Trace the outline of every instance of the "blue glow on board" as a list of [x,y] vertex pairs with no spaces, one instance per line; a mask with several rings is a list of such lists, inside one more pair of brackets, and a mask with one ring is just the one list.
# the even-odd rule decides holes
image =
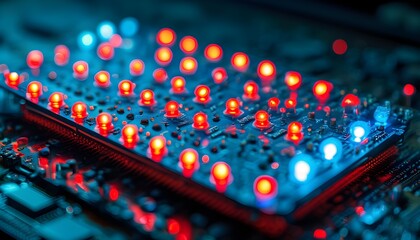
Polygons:
[[337,138],[331,137],[322,141],[320,145],[319,149],[322,155],[323,159],[330,161],[337,161],[341,159],[342,155],[342,143]]
[[96,45],[96,37],[93,32],[85,31],[83,32],[81,32],[78,37],[78,44],[80,49],[84,50],[88,50],[94,48]]
[[99,37],[103,40],[107,40],[111,38],[116,32],[116,28],[114,24],[112,22],[108,21],[104,21],[100,23],[97,28],[97,33]]
[[316,167],[312,157],[310,155],[306,154],[298,154],[292,158],[290,163],[289,166],[290,177],[293,181],[301,183],[309,180],[312,179],[315,174]]
[[351,124],[350,127],[351,140],[354,142],[358,143],[362,141],[368,136],[370,132],[370,128],[368,123],[363,121],[356,121]]
[[375,111],[374,113],[374,117],[377,122],[378,126],[379,125],[385,126],[390,115],[390,110],[386,107],[382,106],[378,106]]
[[134,18],[130,17],[126,18],[125,18],[121,21],[120,26],[121,35],[125,37],[131,37],[135,35],[138,31],[139,25],[138,21]]

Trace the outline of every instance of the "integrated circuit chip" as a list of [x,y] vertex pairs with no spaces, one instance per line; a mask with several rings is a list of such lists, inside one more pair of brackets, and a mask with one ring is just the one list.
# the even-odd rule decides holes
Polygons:
[[13,191],[7,192],[4,194],[8,197],[7,200],[7,204],[12,207],[27,215],[31,217],[37,217],[49,211],[55,207],[55,203],[53,198],[32,187],[23,187]]

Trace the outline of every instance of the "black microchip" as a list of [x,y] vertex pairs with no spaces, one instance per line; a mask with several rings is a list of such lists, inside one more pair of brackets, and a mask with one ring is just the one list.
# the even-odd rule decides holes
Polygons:
[[80,240],[89,239],[93,237],[92,231],[84,224],[76,218],[64,217],[56,219],[41,225],[38,229],[38,233],[43,239],[52,240],[58,239],[63,240]]
[[32,187],[27,187],[25,188],[20,188],[15,191],[7,192],[4,194],[8,197],[7,200],[7,204],[12,207],[27,215],[31,217],[37,217],[49,211],[55,207],[55,203],[53,198]]

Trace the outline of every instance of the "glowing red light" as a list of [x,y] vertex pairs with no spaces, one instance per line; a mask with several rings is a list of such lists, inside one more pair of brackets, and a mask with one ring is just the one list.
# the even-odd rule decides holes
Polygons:
[[143,74],[145,66],[143,61],[139,59],[133,59],[130,63],[130,67],[129,65],[130,70],[130,74],[133,76],[139,76]]
[[327,81],[323,80],[316,81],[313,87],[313,92],[316,98],[322,103],[329,99],[330,93],[333,89],[333,84]]
[[245,72],[248,68],[250,62],[249,59],[248,55],[242,52],[238,52],[234,54],[233,55],[231,59],[231,63],[234,69],[241,72]]
[[197,62],[195,58],[191,57],[186,57],[182,59],[180,63],[180,71],[184,74],[186,74],[191,75],[195,73],[197,69]]
[[363,206],[357,206],[355,209],[356,215],[357,213],[360,217],[361,216],[365,214],[365,210],[364,210]]
[[415,94],[416,90],[415,86],[411,84],[406,84],[403,89],[403,91],[404,95],[409,96],[411,96]]
[[156,39],[157,43],[161,45],[162,46],[172,46],[174,43],[176,39],[176,35],[174,31],[172,29],[168,28],[162,28],[157,34]]
[[325,230],[321,229],[316,229],[314,232],[313,237],[316,239],[325,239],[327,238],[327,234]]
[[51,94],[49,98],[49,107],[52,109],[60,109],[64,104],[64,95],[62,93],[58,92],[55,92]]
[[276,111],[277,111],[280,103],[280,99],[276,97],[273,97],[269,99],[267,105],[268,103],[268,106],[271,110]]
[[89,69],[87,62],[83,61],[78,61],[73,64],[73,74],[75,78],[80,80],[84,80],[88,77]]
[[191,177],[193,173],[199,166],[199,156],[197,151],[191,148],[189,148],[182,151],[179,157],[179,161],[180,165],[183,170],[183,175],[186,177]]
[[95,83],[94,81],[95,86],[102,87],[100,88],[105,88],[109,87],[111,83],[110,80],[110,74],[106,71],[100,71],[96,73],[94,77]]
[[79,185],[82,184],[83,184],[84,180],[83,175],[81,173],[77,173],[75,174],[73,180],[74,178],[74,183]]
[[55,47],[54,52],[54,62],[59,66],[63,66],[67,64],[69,60],[70,54],[70,52],[68,48],[64,45],[59,45]]
[[346,53],[348,46],[346,41],[342,39],[338,39],[333,42],[332,48],[335,54],[340,55],[342,55]]
[[26,59],[28,67],[32,69],[36,69],[40,68],[43,63],[44,58],[42,52],[38,50],[33,50],[29,52]]
[[117,48],[121,46],[123,42],[123,41],[122,37],[118,34],[113,34],[110,39],[109,42],[114,48]]
[[79,101],[79,102],[74,103],[74,104],[72,107],[72,118],[74,118],[76,122],[77,121],[85,119],[88,115],[87,110],[87,105],[84,103]]
[[154,106],[156,103],[154,97],[154,93],[153,91],[149,89],[144,89],[140,94],[140,99],[139,104],[142,106]]
[[14,88],[18,87],[21,82],[21,78],[18,73],[14,72],[12,72],[8,74],[5,74],[6,84],[11,87],[15,87]]
[[353,94],[347,94],[343,99],[341,103],[341,105],[343,108],[348,107],[356,107],[360,104],[360,100],[359,97]]
[[256,82],[255,82],[251,80],[249,81],[247,81],[244,85],[244,90],[243,99],[246,100],[256,101],[260,99],[260,97],[258,93],[259,88]]
[[255,115],[254,126],[260,129],[265,129],[270,127],[271,125],[270,121],[269,120],[269,115],[266,111],[262,110],[258,110]]
[[186,83],[184,78],[180,76],[176,76],[171,79],[171,84],[172,88],[171,88],[170,92],[176,94],[182,94],[186,92],[186,91],[185,87]]
[[166,103],[165,108],[165,117],[170,118],[176,118],[180,116],[181,116],[181,114],[179,110],[179,104],[175,101],[170,101]]
[[204,54],[207,60],[211,62],[219,62],[223,55],[223,51],[221,47],[219,45],[215,44],[209,44],[205,49]]
[[291,98],[288,99],[284,101],[286,102],[284,103],[286,108],[291,109],[292,109],[296,108],[297,104],[296,100]]
[[236,117],[240,116],[243,112],[240,109],[240,103],[238,99],[234,98],[231,98],[226,101],[226,108],[224,112],[225,115],[228,115],[232,117]]
[[129,97],[134,95],[134,90],[136,86],[134,83],[129,80],[121,80],[118,86],[119,90],[119,94],[120,96]]
[[168,233],[173,234],[171,235],[175,235],[179,233],[180,231],[180,225],[178,221],[174,219],[168,219],[167,224]]
[[97,127],[99,130],[99,132],[107,133],[111,130],[113,129],[112,117],[109,113],[103,112],[99,114],[96,119]]
[[110,60],[113,58],[114,54],[114,47],[109,43],[105,42],[100,44],[97,49],[97,54],[100,59],[105,60]]
[[115,186],[111,186],[109,190],[109,199],[112,201],[117,201],[119,197],[119,193],[118,189]]
[[125,146],[131,148],[132,148],[136,145],[139,140],[138,132],[138,128],[136,125],[130,124],[128,124],[124,126],[121,131],[122,135],[121,139]]
[[276,68],[274,63],[268,60],[264,60],[260,62],[257,69],[259,70],[257,72],[259,77],[262,81],[266,81],[270,82],[275,79],[276,75]]
[[195,95],[194,101],[200,103],[204,104],[208,103],[211,99],[210,94],[210,89],[208,86],[204,85],[198,85],[195,89],[194,93]]
[[227,186],[232,180],[231,171],[230,167],[227,163],[223,162],[216,162],[212,167],[211,172],[211,176],[210,180],[216,185],[216,189],[220,192],[224,192],[225,191]]
[[33,98],[31,99],[39,98],[42,94],[42,84],[40,82],[36,81],[33,81],[29,83],[27,87],[27,94],[28,98]]
[[157,68],[159,69],[155,69],[153,73],[153,77],[156,82],[162,84],[160,83],[164,83],[167,80],[168,76],[168,75],[165,69],[161,68]]
[[277,182],[273,177],[265,175],[261,176],[259,176],[254,182],[254,192],[258,200],[267,200],[271,199],[276,196],[278,185],[277,187]]
[[214,81],[216,84],[220,84],[225,81],[228,77],[227,73],[225,69],[221,67],[217,67],[219,68],[215,68],[212,72],[212,77]]
[[167,66],[172,61],[173,55],[172,50],[167,47],[159,47],[155,52],[155,60],[159,65],[163,66]]
[[181,39],[180,44],[180,49],[186,54],[192,54],[196,51],[198,47],[198,43],[196,39],[194,37],[190,36],[185,36],[185,37]]
[[153,160],[157,160],[157,161],[161,160],[161,158],[165,156],[167,152],[166,143],[166,139],[162,136],[156,136],[151,139],[149,143],[149,147],[148,152]]
[[292,122],[288,125],[287,136],[286,138],[290,141],[294,142],[296,144],[300,142],[303,138],[302,128],[302,124],[299,122]]
[[202,112],[199,112],[195,114],[193,118],[193,128],[200,130],[204,130],[208,128],[209,127],[208,118],[206,114]]
[[290,90],[295,91],[301,86],[302,82],[302,78],[300,73],[293,71],[288,71],[285,76],[285,80],[284,80],[286,84]]

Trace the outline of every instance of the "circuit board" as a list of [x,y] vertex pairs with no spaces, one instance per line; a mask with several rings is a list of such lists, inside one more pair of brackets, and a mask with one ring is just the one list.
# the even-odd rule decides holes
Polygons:
[[397,145],[401,140],[411,117],[410,109],[393,109],[389,102],[378,102],[372,97],[356,91],[348,92],[339,85],[339,79],[325,80],[316,79],[285,68],[282,64],[249,56],[242,52],[231,52],[216,44],[201,45],[194,37],[180,37],[171,29],[145,29],[131,37],[105,31],[109,25],[104,24],[97,35],[85,35],[103,42],[98,44],[70,43],[68,48],[62,45],[55,49],[54,59],[44,59],[40,51],[30,51],[26,66],[23,61],[19,67],[2,69],[4,77],[0,85],[26,101],[23,107],[24,117],[28,120],[73,140],[83,148],[113,159],[157,182],[228,215],[254,226],[265,232],[277,235],[285,230],[286,222],[301,219],[316,208],[318,204],[366,174],[392,159],[398,152]]

